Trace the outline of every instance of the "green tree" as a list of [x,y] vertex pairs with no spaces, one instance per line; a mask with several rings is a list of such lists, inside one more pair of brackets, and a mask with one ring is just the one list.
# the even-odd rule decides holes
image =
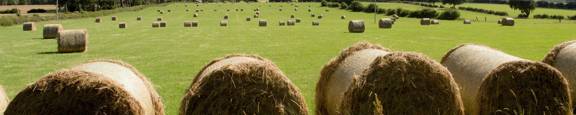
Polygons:
[[461,4],[465,2],[464,0],[442,0],[443,5],[444,4],[448,4],[452,5],[452,8],[455,8],[455,6]]
[[533,9],[534,11],[535,9],[535,2],[532,0],[511,0],[509,1],[509,5],[512,9],[516,10],[520,10],[524,15],[524,16],[528,17]]
[[439,2],[439,0],[427,0],[425,1],[432,4],[436,4],[434,3]]

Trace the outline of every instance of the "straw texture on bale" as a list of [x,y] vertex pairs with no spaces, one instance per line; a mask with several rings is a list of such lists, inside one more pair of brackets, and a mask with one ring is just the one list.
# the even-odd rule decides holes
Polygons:
[[159,96],[145,76],[141,74],[133,67],[123,62],[110,60],[102,60],[100,61],[95,61],[83,64],[46,75],[20,92],[9,105],[6,111],[6,115],[37,115],[41,114],[54,115],[62,115],[66,114],[77,115],[83,114],[90,115],[164,115],[163,105]]
[[498,67],[490,72],[484,80],[478,92],[477,100],[478,108],[478,115],[489,115],[494,114],[498,115],[513,114],[538,115],[572,115],[572,107],[568,83],[559,71],[544,63],[521,60],[522,61],[515,61],[502,64]]
[[96,17],[95,19],[95,23],[101,23],[101,18],[100,17]]
[[60,32],[59,31],[59,36],[57,40],[58,46],[58,52],[63,53],[79,52],[83,52],[86,51],[88,43],[88,34],[87,30],[83,29],[79,29],[75,30],[64,30]]
[[152,25],[153,28],[157,28],[160,27],[160,22],[153,22]]
[[463,23],[466,24],[472,24],[472,21],[467,19],[466,20],[465,19]]
[[123,29],[126,28],[127,28],[127,23],[125,22],[120,22],[119,24],[119,28]]
[[291,19],[287,21],[287,25],[290,26],[294,26],[296,22],[295,20]]
[[180,115],[218,114],[244,114],[283,115],[307,115],[307,108],[304,99],[299,90],[271,61],[256,56],[235,55],[215,60],[208,64],[198,73],[181,102]]
[[220,26],[224,27],[227,26],[228,26],[228,21],[227,20],[224,20],[220,21]]
[[523,59],[516,57],[494,49],[485,46],[470,44],[465,44],[456,47],[452,49],[443,57],[441,62],[452,74],[455,80],[460,86],[464,104],[466,108],[466,113],[476,113],[476,106],[475,102],[478,90],[483,80],[490,72],[502,64],[513,61],[523,60]]
[[319,26],[320,24],[320,22],[316,20],[314,21],[312,21],[312,25],[315,26]]
[[393,22],[393,20],[388,18],[382,18],[384,19],[380,19],[379,22],[379,28],[392,28]]
[[7,96],[5,91],[1,85],[0,87],[0,114],[3,115],[4,115],[4,112],[9,103],[9,98]]
[[420,22],[421,25],[430,25],[431,23],[431,19],[429,18],[422,18]]
[[515,23],[513,18],[503,18],[501,22],[502,25],[505,26],[514,26]]
[[[574,65],[576,64],[576,41],[568,41],[555,46],[555,47],[551,49],[542,62],[543,62],[550,65],[560,71],[563,75],[570,85],[570,93],[572,97],[571,100],[576,100],[576,88],[576,69]],[[574,107],[574,104],[571,106]]]
[[351,20],[350,22],[349,20],[348,29],[350,33],[363,33],[365,31],[365,27],[364,22],[363,20]]
[[341,107],[344,115],[424,115],[428,114],[443,115],[464,115],[464,109],[459,91],[458,86],[447,69],[437,62],[421,54],[399,52],[395,52],[384,56],[377,57],[367,70],[351,84],[343,99]]
[[116,21],[117,20],[117,16],[112,16],[111,19],[112,21]]
[[36,31],[35,23],[33,22],[27,22],[23,23],[23,31]]
[[259,21],[259,27],[266,27],[267,25],[267,20],[261,19]]
[[389,54],[389,50],[377,45],[372,44],[364,42],[359,42],[341,51],[340,55],[334,58],[322,68],[321,73],[320,79],[316,85],[316,93],[315,97],[316,109],[316,115],[337,115],[342,114],[340,110],[341,102],[344,94],[348,89],[353,80],[362,74],[365,70],[369,68],[375,58]]
[[46,39],[53,39],[58,37],[58,33],[64,29],[62,26],[63,25],[57,24],[46,24],[45,26],[44,24],[43,31],[43,38]]
[[167,22],[165,21],[159,21],[160,28],[161,27],[166,27],[167,26]]

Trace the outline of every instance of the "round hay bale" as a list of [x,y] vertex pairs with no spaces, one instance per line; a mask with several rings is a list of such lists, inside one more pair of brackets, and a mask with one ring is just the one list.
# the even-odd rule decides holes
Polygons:
[[111,19],[112,21],[116,21],[117,20],[117,16],[112,16]]
[[197,21],[191,21],[192,25],[192,27],[199,27],[199,22]]
[[568,83],[559,71],[544,63],[521,60],[522,61],[515,61],[502,64],[490,72],[484,80],[481,85],[477,95],[478,115],[499,114],[516,114],[520,113],[529,114],[538,114],[542,115],[546,114],[555,115],[568,115],[572,114],[572,107]]
[[4,115],[4,112],[9,104],[9,100],[8,96],[7,96],[5,91],[1,85],[0,87],[0,114]]
[[396,20],[400,18],[398,15],[395,14],[391,16],[393,20]]
[[350,33],[363,33],[365,31],[365,27],[364,22],[363,20],[351,20],[350,22],[349,20],[348,29]]
[[101,23],[101,21],[102,21],[100,17],[96,17],[95,19],[95,23]]
[[318,19],[322,19],[323,17],[323,15],[318,15],[317,17]]
[[255,56],[234,55],[212,61],[212,62],[204,67],[197,75],[183,98],[180,110],[180,115],[217,114],[236,114],[240,113],[247,114],[276,114],[299,115],[307,115],[307,107],[303,97],[298,89],[271,61]]
[[65,114],[84,114],[93,115],[98,114],[121,115],[164,115],[163,105],[160,98],[147,78],[141,74],[133,67],[125,63],[117,61],[104,60],[102,61],[95,61],[79,65],[74,67],[49,74],[43,77],[20,92],[9,105],[6,111],[6,115],[29,114],[48,114],[52,115]]
[[125,22],[120,22],[119,24],[119,28],[122,29],[128,28],[127,27],[127,23]]
[[344,115],[407,115],[428,114],[451,115],[464,115],[464,109],[459,91],[458,86],[447,69],[437,62],[421,54],[400,52],[395,52],[386,55],[377,57],[367,70],[365,71],[351,83],[350,87],[345,94],[342,103],[341,108]]
[[463,23],[466,24],[472,24],[472,21],[467,19],[466,20],[465,19]]
[[256,15],[260,15],[260,11],[256,11],[255,13]]
[[326,8],[325,12],[329,12],[328,8],[327,10]]
[[301,19],[297,18],[295,19],[296,23],[300,23],[301,21]]
[[168,13],[172,12],[170,11],[172,10],[167,10]]
[[310,16],[312,17],[316,17],[315,14],[311,14]]
[[312,26],[319,26],[320,24],[321,23],[317,20],[313,21],[312,22]]
[[498,20],[497,22],[498,24],[502,24],[502,20]]
[[252,17],[255,18],[259,18],[259,14],[256,14]]
[[44,24],[43,31],[43,38],[46,39],[53,39],[58,37],[58,33],[63,30],[64,30],[64,29],[61,24],[46,24],[45,26]]
[[165,28],[163,27],[167,27],[167,22],[165,21],[159,21],[159,23],[160,27]]
[[464,104],[466,108],[467,113],[471,114],[477,112],[475,101],[477,94],[477,92],[481,84],[483,79],[487,76],[489,72],[493,70],[502,64],[513,61],[523,60],[523,59],[516,57],[494,49],[485,46],[469,44],[465,44],[456,47],[452,49],[443,57],[441,62],[452,74],[455,80],[459,84],[461,91],[462,95]]
[[293,10],[296,12],[299,10],[296,8]]
[[267,20],[264,19],[260,19],[259,22],[259,27],[266,27],[267,25]]
[[279,21],[279,26],[285,26],[286,24],[286,22],[284,21]]
[[312,12],[312,10],[310,9],[308,9],[308,12]]
[[226,20],[222,20],[221,22],[220,20],[220,25],[221,27],[225,27],[228,26],[228,21]]
[[252,18],[248,17],[247,16],[246,21],[251,21],[251,19]]
[[136,19],[137,21],[141,21],[142,20],[142,16],[138,16]]
[[506,18],[503,18],[501,22],[502,25],[505,26],[514,26],[515,23],[513,18],[508,18],[510,17]]
[[193,15],[194,18],[198,17],[198,15],[199,14],[195,13]]
[[86,51],[88,43],[88,34],[87,30],[83,29],[78,29],[74,30],[66,30],[60,31],[58,36],[59,36],[57,40],[58,46],[58,52],[63,53],[79,52],[83,52]]
[[158,17],[156,21],[161,21],[164,20],[160,17]]
[[189,9],[184,10],[187,12],[189,12]]
[[340,18],[343,20],[346,19],[346,16],[342,15]]
[[392,28],[393,23],[394,21],[392,19],[388,18],[383,18],[379,20],[379,28],[384,28],[389,29],[387,28]]
[[152,25],[153,28],[157,28],[160,27],[160,22],[153,22]]
[[184,27],[192,27],[192,21],[186,21],[183,23]]
[[35,23],[33,22],[24,22],[22,28],[23,26],[23,31],[36,31]]
[[[568,41],[555,46],[555,47],[551,49],[542,62],[543,62],[550,65],[560,71],[568,82],[570,89],[570,93],[572,97],[571,100],[576,100],[576,91],[574,91],[576,88],[576,69],[574,68],[574,64],[576,64],[576,58],[574,58],[576,55],[576,41]],[[575,102],[572,106],[573,108],[576,103]]]
[[282,10],[283,9],[279,9],[280,13]]
[[345,92],[347,91],[350,85],[356,77],[360,76],[373,62],[375,58],[379,56],[383,56],[389,54],[389,50],[377,45],[372,44],[364,42],[359,42],[343,50],[338,56],[334,58],[322,68],[321,73],[320,79],[316,85],[316,93],[315,97],[316,109],[316,115],[337,115],[342,114],[340,110],[341,102]]
[[431,19],[429,18],[422,18],[420,22],[421,25],[430,25],[431,23]]
[[287,25],[290,26],[294,26],[296,24],[296,20],[291,19],[287,21]]
[[432,19],[431,22],[432,25],[436,25],[440,24],[440,21],[436,19]]
[[292,19],[296,17],[294,15],[290,15],[290,19],[291,17]]

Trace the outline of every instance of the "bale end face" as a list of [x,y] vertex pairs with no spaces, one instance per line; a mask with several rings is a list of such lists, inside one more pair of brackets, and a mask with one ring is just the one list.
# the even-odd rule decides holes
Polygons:
[[27,22],[23,23],[23,31],[36,31],[35,23],[33,22]]
[[459,115],[464,115],[464,110],[463,106],[457,85],[452,78],[450,72],[440,64],[421,54],[396,52],[376,58],[369,69],[353,83],[345,94],[344,100],[342,103],[342,110],[345,115],[358,114],[362,115],[381,114],[388,114],[392,115],[401,114],[428,114],[432,113],[436,114]]
[[57,41],[58,43],[58,52],[63,53],[82,52],[86,51],[88,42],[88,35],[87,30],[83,29],[79,29],[77,30],[64,30],[59,33]]
[[58,33],[64,29],[62,26],[63,25],[57,24],[46,24],[45,26],[44,24],[43,31],[43,38],[46,39],[53,39],[58,37]]
[[497,68],[490,72],[484,80],[479,90],[477,101],[478,113],[476,114],[513,114],[520,111],[526,114],[548,114],[563,115],[572,114],[572,109],[571,100],[569,92],[568,83],[564,77],[555,69],[543,63],[527,61],[513,61],[515,62],[504,63]]
[[365,31],[365,27],[364,22],[363,20],[353,20],[349,21],[348,25],[348,29],[350,33],[363,33]]

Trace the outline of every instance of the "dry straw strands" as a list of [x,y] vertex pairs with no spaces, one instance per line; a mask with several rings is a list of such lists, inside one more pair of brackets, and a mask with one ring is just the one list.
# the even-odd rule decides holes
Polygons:
[[389,50],[377,45],[372,44],[364,42],[359,42],[343,50],[338,56],[334,58],[322,68],[321,73],[320,79],[316,85],[316,94],[315,98],[316,108],[316,115],[336,115],[341,114],[340,107],[342,99],[345,93],[348,89],[353,80],[358,77],[372,64],[374,59],[379,56],[383,56],[389,54]]
[[88,43],[88,34],[87,30],[83,29],[78,29],[76,30],[64,30],[59,33],[59,36],[57,40],[58,46],[58,52],[63,53],[79,52],[83,52],[86,51]]
[[447,115],[464,115],[464,109],[461,98],[459,93],[458,86],[451,76],[450,72],[439,63],[421,54],[400,52],[395,52],[382,56],[377,57],[367,70],[351,84],[343,99],[341,107],[344,115],[422,115],[426,114]]
[[364,22],[363,20],[353,20],[349,21],[348,25],[348,29],[350,33],[363,33],[365,31],[365,27]]
[[43,31],[43,38],[46,39],[53,39],[58,37],[58,33],[64,29],[62,26],[63,25],[57,24],[46,24],[45,26],[44,24]]
[[307,115],[307,108],[304,99],[299,90],[277,67],[277,66],[270,61],[257,56],[233,55],[220,59],[214,60],[204,67],[197,75],[183,98],[180,110],[180,115],[217,114],[253,114],[274,115],[278,114],[295,115]]
[[522,59],[505,53],[485,46],[469,44],[465,44],[456,47],[452,49],[443,57],[441,62],[452,74],[455,80],[459,85],[461,89],[464,104],[466,108],[467,113],[477,113],[475,108],[476,104],[474,103],[477,95],[477,92],[481,84],[483,79],[487,76],[489,72],[493,70],[502,64],[508,62],[522,60]]
[[[554,67],[561,72],[570,85],[570,89],[571,89],[570,93],[572,97],[572,101],[576,99],[576,91],[574,91],[576,88],[576,69],[574,65],[576,65],[576,41],[568,41],[557,45],[551,49],[542,62],[546,63]],[[574,108],[574,103],[573,106]]]
[[9,100],[7,96],[5,91],[1,85],[0,88],[0,114],[4,115],[4,112],[9,103]]
[[27,22],[23,23],[23,31],[36,31],[35,23],[33,22]]
[[163,105],[160,98],[147,78],[130,65],[118,61],[102,60],[82,64],[71,68],[48,74],[26,88],[17,95],[7,108],[6,115],[35,114],[52,114],[56,115],[63,114],[88,114],[131,115],[164,115]]

